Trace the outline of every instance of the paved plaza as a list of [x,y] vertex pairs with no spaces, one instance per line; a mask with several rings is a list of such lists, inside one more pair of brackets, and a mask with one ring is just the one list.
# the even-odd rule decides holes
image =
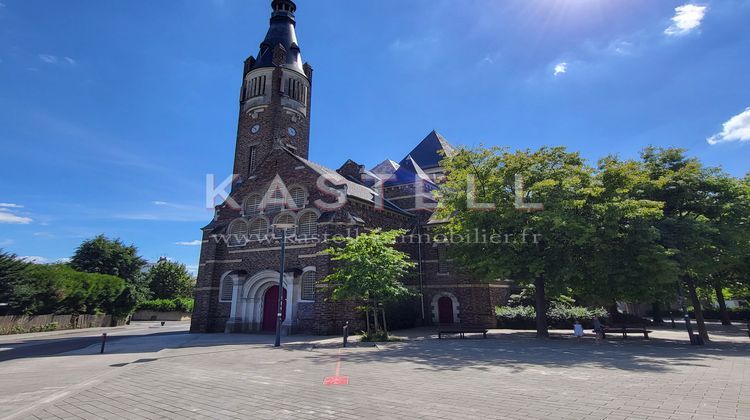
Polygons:
[[400,332],[408,340],[371,347],[363,345],[341,349],[337,340],[298,336],[278,350],[269,346],[271,335],[191,335],[179,328],[154,330],[153,334],[112,341],[102,356],[97,345],[46,357],[25,357],[0,362],[0,417],[21,418],[154,419],[305,418],[511,418],[614,419],[637,418],[709,419],[750,418],[750,340],[737,329],[726,329],[714,335],[717,341],[705,347],[688,346],[682,331],[665,328],[654,332],[652,341],[611,339],[597,346],[592,339],[574,340],[562,331],[552,339],[538,340],[529,332],[492,331],[488,339],[437,340],[428,329]]

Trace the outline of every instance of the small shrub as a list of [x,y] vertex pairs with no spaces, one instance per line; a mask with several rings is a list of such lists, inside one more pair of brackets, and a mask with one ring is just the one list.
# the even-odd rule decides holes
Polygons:
[[400,339],[389,337],[384,331],[380,330],[378,331],[369,333],[363,332],[361,337],[360,342],[392,342],[401,341]]

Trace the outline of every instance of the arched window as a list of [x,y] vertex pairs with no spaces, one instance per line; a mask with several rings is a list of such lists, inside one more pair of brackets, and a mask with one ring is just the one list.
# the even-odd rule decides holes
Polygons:
[[[295,219],[293,214],[289,213],[282,213],[276,217],[273,223],[274,225],[283,224],[295,224]],[[282,231],[279,229],[274,229],[275,235],[280,238],[282,235]],[[286,232],[287,237],[294,236],[294,230],[290,230]]]
[[306,192],[304,188],[297,186],[290,188],[290,194],[293,201],[298,209],[304,208],[306,199]]
[[227,231],[228,239],[228,246],[242,246],[246,243],[247,229],[247,223],[242,219],[235,219],[229,226]]
[[222,280],[220,285],[220,289],[219,298],[221,302],[231,302],[233,297],[234,277],[233,275],[225,275]]
[[302,274],[301,289],[301,300],[314,300],[315,291],[315,287],[316,271],[307,271]]
[[244,209],[244,215],[247,217],[252,217],[257,216],[260,212],[260,204],[263,198],[258,194],[252,194],[246,198]]
[[266,219],[261,217],[259,217],[250,221],[249,230],[249,235],[250,239],[255,240],[259,240],[263,238],[267,235],[268,231],[268,223]]
[[298,228],[299,236],[304,237],[308,237],[313,236],[317,234],[317,222],[318,216],[315,212],[311,211],[307,211],[300,216],[299,220],[299,224]]

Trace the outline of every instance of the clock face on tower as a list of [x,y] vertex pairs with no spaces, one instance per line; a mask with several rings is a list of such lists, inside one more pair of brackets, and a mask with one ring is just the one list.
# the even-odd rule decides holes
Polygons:
[[255,124],[257,125],[252,126],[250,130],[252,134],[256,134],[260,129],[260,125],[259,124]]
[[288,130],[287,129],[289,135],[293,137],[296,136],[297,132],[296,131],[293,127],[289,127]]

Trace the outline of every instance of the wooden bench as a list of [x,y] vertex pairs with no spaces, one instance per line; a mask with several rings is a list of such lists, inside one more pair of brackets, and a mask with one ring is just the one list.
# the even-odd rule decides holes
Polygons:
[[610,326],[604,328],[604,339],[607,333],[621,333],[623,338],[626,339],[628,333],[635,334],[643,334],[645,339],[649,339],[648,334],[652,332],[652,331],[646,329],[645,326]]
[[465,334],[482,334],[485,339],[487,338],[487,334],[488,330],[484,328],[478,327],[467,327],[455,326],[453,327],[449,327],[438,331],[438,338],[442,340],[442,335],[453,335],[458,334],[461,339],[465,338]]

